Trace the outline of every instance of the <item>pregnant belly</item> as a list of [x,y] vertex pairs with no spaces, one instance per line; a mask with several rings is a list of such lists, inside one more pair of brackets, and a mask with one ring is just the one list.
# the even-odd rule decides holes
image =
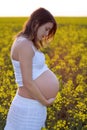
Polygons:
[[59,89],[59,82],[57,78],[53,72],[49,70],[46,71],[35,80],[34,80],[37,86],[40,90],[43,95],[48,99],[54,97],[56,97],[57,94]]

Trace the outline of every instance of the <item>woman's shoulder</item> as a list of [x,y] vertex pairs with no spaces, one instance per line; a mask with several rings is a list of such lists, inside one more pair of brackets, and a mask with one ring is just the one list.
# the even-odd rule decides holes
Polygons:
[[17,42],[24,43],[33,44],[33,42],[27,38],[23,36],[18,36],[16,39]]
[[20,37],[17,37],[15,41],[17,46],[18,46],[19,49],[24,48],[32,48],[33,44],[33,42],[27,38],[22,36],[18,36]]

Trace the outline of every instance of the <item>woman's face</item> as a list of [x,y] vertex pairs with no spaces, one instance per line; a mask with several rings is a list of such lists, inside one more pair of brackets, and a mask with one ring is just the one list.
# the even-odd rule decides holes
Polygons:
[[37,40],[39,40],[43,41],[45,38],[46,40],[46,38],[48,35],[53,26],[53,23],[51,22],[49,22],[39,27],[37,33]]

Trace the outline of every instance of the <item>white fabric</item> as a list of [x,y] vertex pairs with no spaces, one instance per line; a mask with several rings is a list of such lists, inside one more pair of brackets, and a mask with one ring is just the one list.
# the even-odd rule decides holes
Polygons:
[[41,103],[36,100],[26,98],[22,97],[17,94],[15,95],[17,96],[15,96],[13,101],[12,102],[10,109],[8,113],[6,125],[4,129],[5,130],[42,130],[40,129],[44,126],[47,114],[47,112],[46,107],[41,104]]
[[[34,80],[38,77],[44,72],[49,69],[45,63],[45,57],[43,53],[37,50],[34,46],[33,44],[32,47],[32,48],[35,54],[32,61],[32,79]],[[20,66],[20,62],[12,59],[12,63],[14,68],[15,78],[16,78],[16,82],[19,86],[19,87],[23,86],[22,77]],[[20,37],[18,41],[20,40],[24,40],[25,38],[24,37]]]

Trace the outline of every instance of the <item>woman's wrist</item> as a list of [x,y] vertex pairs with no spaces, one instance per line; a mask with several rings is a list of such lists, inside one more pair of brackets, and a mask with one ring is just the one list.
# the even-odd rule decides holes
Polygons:
[[47,100],[44,101],[46,102],[43,102],[43,105],[48,106],[52,105],[55,99],[56,98],[51,98]]

